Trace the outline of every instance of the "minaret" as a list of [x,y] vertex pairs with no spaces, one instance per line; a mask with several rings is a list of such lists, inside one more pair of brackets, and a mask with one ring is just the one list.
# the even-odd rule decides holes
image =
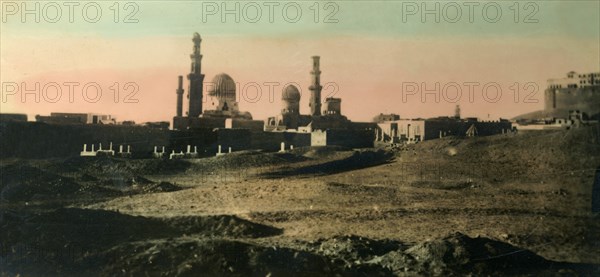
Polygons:
[[459,105],[456,105],[455,110],[454,118],[456,119],[460,119],[461,117],[461,110]]
[[321,72],[319,68],[319,62],[320,56],[313,56],[313,70],[311,71],[312,79],[312,83],[309,89],[311,92],[311,96],[309,105],[311,109],[311,116],[317,116],[321,115],[321,93],[322,87],[320,83],[320,74]]
[[189,106],[188,117],[198,117],[202,112],[203,84],[204,75],[201,72],[201,64],[202,56],[200,53],[201,36],[197,33],[194,33],[193,42],[194,42],[193,53],[190,55],[191,59],[191,71],[189,75],[188,73],[189,87],[188,92]]
[[178,87],[176,91],[177,97],[177,102],[176,115],[177,117],[181,117],[182,116],[183,102],[183,92],[184,94],[183,85],[183,76],[178,76]]

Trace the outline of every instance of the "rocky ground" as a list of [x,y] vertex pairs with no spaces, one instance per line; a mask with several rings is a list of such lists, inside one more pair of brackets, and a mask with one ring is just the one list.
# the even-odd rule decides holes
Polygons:
[[353,150],[336,147],[299,148],[283,153],[245,151],[217,157],[194,160],[135,160],[104,158],[81,158],[46,160],[0,160],[1,176],[0,212],[1,273],[7,276],[82,276],[196,276],[200,275],[259,276],[398,276],[507,275],[600,276],[600,217],[591,213],[591,193],[596,171],[600,164],[600,148],[598,128],[581,128],[576,130],[535,132],[470,139],[446,138],[404,147],[381,145],[374,149]]

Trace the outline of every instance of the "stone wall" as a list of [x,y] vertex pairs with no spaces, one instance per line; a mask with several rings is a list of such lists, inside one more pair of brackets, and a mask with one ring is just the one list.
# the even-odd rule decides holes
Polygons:
[[200,156],[210,156],[216,153],[218,137],[218,133],[212,129],[208,128],[198,128],[196,129],[186,130],[180,131],[176,130],[174,131],[170,131],[170,135],[169,144],[165,145],[169,152],[173,149],[175,152],[186,151],[187,149],[187,144],[193,147],[196,146],[198,150]]
[[276,151],[280,149],[281,142],[284,142],[287,150],[291,144],[295,147],[311,146],[311,134],[307,133],[285,132],[262,132],[254,131],[251,135],[251,149],[263,149],[269,151]]
[[374,131],[369,129],[346,130],[344,129],[336,129],[332,130],[326,130],[327,145],[333,145],[346,147],[353,148],[366,148],[373,147],[375,138],[374,135]]
[[[187,145],[196,146],[200,156],[212,156],[218,151],[218,145],[222,145],[222,151],[227,153],[229,146],[234,151],[257,149],[269,151],[278,151],[282,141],[288,150],[290,145],[296,147],[311,146],[311,133],[281,132],[266,132],[258,130],[244,129],[226,129],[198,128],[186,130],[173,130],[152,128],[143,126],[101,125],[72,125],[50,124],[38,122],[2,122],[0,126],[0,158],[9,158],[13,157],[28,158],[74,157],[79,155],[83,148],[83,144],[87,144],[89,152],[94,144],[96,151],[101,142],[104,150],[108,148],[109,143],[113,142],[113,150],[118,151],[119,145],[130,146],[134,158],[146,158],[151,156],[156,145],[160,151],[163,146],[168,153],[186,151]],[[372,130],[326,130],[325,145],[336,145],[356,148],[373,146],[374,134]]]
[[217,137],[217,141],[214,150],[216,154],[218,146],[216,145],[221,145],[223,153],[227,151],[228,147],[232,147],[232,151],[236,151],[245,150],[251,149],[252,144],[251,142],[252,138],[251,135],[252,131],[248,129],[216,129]]
[[179,130],[183,130],[199,128],[225,128],[225,122],[227,118],[223,117],[221,118],[217,117],[213,118],[188,117],[187,116],[177,117],[177,116],[173,118],[173,129]]
[[255,120],[235,119],[226,119],[225,124],[225,128],[236,129],[248,129],[260,131],[264,130],[264,121],[260,120]]
[[185,117],[173,117],[173,129],[180,130],[184,130],[202,128],[207,128],[211,129],[218,128],[241,129],[247,129],[258,130],[262,131],[264,128],[264,121],[258,120],[252,120],[236,118],[216,117],[197,117],[195,118]]
[[368,148],[374,146],[375,135],[374,130],[367,129],[357,130],[335,129],[320,131],[315,131],[311,133],[311,146],[341,146],[351,148]]
[[28,119],[27,115],[25,114],[4,113],[3,113],[0,113],[0,122],[8,122],[15,121],[26,122]]
[[157,129],[140,126],[96,125],[57,125],[38,122],[9,122],[0,124],[0,158],[16,157],[27,158],[39,158],[62,157],[78,156],[83,148],[83,144],[88,144],[88,151],[93,143],[98,150],[98,144],[102,143],[104,149],[108,148],[109,143],[113,142],[113,149],[118,150],[118,145],[131,145],[132,153],[143,156],[152,152],[155,145],[169,145],[171,131],[163,129]]
[[296,147],[309,146],[311,145],[310,138],[310,134],[306,133],[284,132],[268,132],[246,129],[216,129],[217,136],[217,140],[214,148],[215,154],[219,145],[221,145],[223,153],[226,152],[230,146],[233,151],[256,149],[260,149],[268,151],[276,151],[280,149],[281,142],[284,142],[287,149],[291,144]]

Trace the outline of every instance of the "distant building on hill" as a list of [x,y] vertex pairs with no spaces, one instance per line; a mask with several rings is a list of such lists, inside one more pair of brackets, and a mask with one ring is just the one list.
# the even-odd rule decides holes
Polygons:
[[580,111],[588,116],[593,117],[600,113],[600,72],[579,74],[573,71],[567,73],[567,78],[549,79],[547,88],[544,95],[545,103],[545,113],[552,115],[554,111],[558,111],[562,113],[561,117],[567,117],[564,113],[570,110],[576,110]]
[[579,73],[572,71],[567,73],[566,78],[549,79],[547,88],[544,92],[544,109],[542,110],[520,115],[512,119],[516,122],[519,129],[526,130],[539,130],[546,129],[567,128],[584,124],[595,124],[599,122],[600,118],[600,72],[586,73]]

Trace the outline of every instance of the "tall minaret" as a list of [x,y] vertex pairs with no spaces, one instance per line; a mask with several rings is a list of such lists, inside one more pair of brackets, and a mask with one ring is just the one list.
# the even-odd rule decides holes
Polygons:
[[183,85],[183,76],[178,76],[178,87],[176,91],[177,97],[177,102],[176,115],[177,117],[181,117],[182,116],[183,104],[183,92],[184,94]]
[[319,68],[319,64],[320,56],[313,56],[313,70],[311,71],[312,79],[312,83],[309,89],[311,92],[311,96],[309,105],[311,109],[311,115],[316,116],[321,115],[321,93],[322,87],[320,83],[320,76],[321,72]]
[[189,75],[188,73],[189,87],[188,92],[189,106],[188,117],[198,117],[202,112],[203,84],[203,80],[205,76],[201,72],[201,64],[202,56],[200,52],[201,37],[198,33],[194,33],[193,42],[194,42],[193,53],[190,55],[191,59],[191,71]]
[[456,119],[460,119],[461,117],[461,110],[459,105],[456,105],[455,110],[454,118]]

